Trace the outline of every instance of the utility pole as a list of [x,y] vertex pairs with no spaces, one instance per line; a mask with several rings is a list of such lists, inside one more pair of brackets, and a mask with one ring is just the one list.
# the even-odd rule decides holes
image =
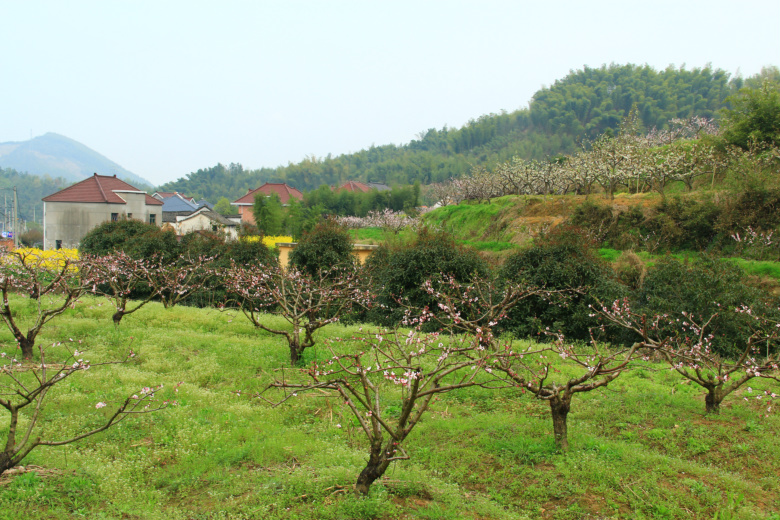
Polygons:
[[14,185],[13,190],[13,228],[14,248],[18,248],[19,244],[19,227],[18,208],[17,187]]

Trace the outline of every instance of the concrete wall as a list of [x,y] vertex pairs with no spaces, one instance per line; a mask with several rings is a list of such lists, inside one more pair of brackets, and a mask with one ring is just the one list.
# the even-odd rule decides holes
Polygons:
[[120,196],[126,200],[127,204],[87,203],[63,202],[44,202],[44,250],[56,250],[56,240],[61,240],[61,248],[77,248],[82,238],[91,230],[104,222],[111,220],[112,213],[117,213],[118,219],[131,218],[141,220],[148,223],[150,219],[150,214],[155,214],[155,223],[159,226],[162,222],[162,206],[147,206],[145,202],[145,194],[136,193],[118,192]]
[[[181,220],[176,223],[175,226],[178,235],[183,235],[195,231],[201,231],[203,230],[211,232],[215,231],[213,227],[215,223],[205,215],[200,214],[194,217]],[[238,238],[238,231],[236,226],[232,227],[216,224],[216,232],[222,233],[226,233],[229,238],[234,240]]]
[[[360,264],[364,264],[369,257],[379,246],[377,245],[353,244],[353,249],[352,254],[357,257]],[[284,243],[280,242],[275,244],[279,251],[279,262],[282,267],[288,267],[290,255],[297,243]]]

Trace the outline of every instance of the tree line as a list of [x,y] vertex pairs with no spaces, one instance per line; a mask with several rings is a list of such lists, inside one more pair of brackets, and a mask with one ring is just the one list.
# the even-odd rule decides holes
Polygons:
[[238,164],[218,165],[193,172],[176,181],[162,185],[160,189],[185,193],[198,199],[217,200],[223,196],[233,200],[265,182],[285,182],[304,191],[316,190],[322,184],[337,186],[349,180],[399,185],[440,183],[464,175],[475,166],[491,168],[516,156],[526,160],[541,160],[547,157],[575,152],[583,139],[593,139],[605,133],[615,132],[632,107],[636,106],[640,127],[645,131],[655,128],[666,129],[670,120],[691,117],[718,118],[719,110],[728,105],[727,98],[743,87],[757,88],[763,78],[774,78],[777,68],[768,68],[755,77],[743,79],[709,67],[699,69],[669,68],[659,71],[648,66],[612,65],[575,71],[535,93],[527,108],[482,116],[459,128],[432,128],[422,132],[408,144],[372,146],[356,153],[322,157],[310,156],[299,162],[278,167],[247,170]]

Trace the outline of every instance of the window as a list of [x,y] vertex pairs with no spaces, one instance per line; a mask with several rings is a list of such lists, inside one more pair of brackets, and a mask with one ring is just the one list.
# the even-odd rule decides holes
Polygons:
[[118,213],[111,213],[111,221],[113,222],[117,222],[118,220]]
[[156,214],[153,214],[153,213],[149,215],[149,223],[152,224],[156,224]]
[[62,240],[55,240],[55,248],[56,250],[60,250],[62,247]]
[[132,213],[127,213],[127,219],[132,219],[133,215]]

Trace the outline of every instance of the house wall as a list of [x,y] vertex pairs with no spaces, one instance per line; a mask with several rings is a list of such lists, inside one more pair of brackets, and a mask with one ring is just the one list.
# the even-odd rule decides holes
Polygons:
[[[182,235],[195,231],[206,231],[213,232],[214,222],[205,215],[200,214],[188,219],[177,222],[175,226],[177,230],[177,234]],[[222,232],[227,234],[230,239],[237,239],[238,233],[236,227],[222,226],[224,225],[217,224],[217,232]]]
[[252,211],[252,206],[247,206],[241,205],[237,206],[239,215],[241,216],[241,222],[244,223],[255,225],[256,221],[254,215]]
[[61,248],[77,248],[82,238],[91,230],[104,222],[111,220],[112,213],[117,213],[119,218],[127,218],[131,214],[132,218],[149,222],[151,214],[155,214],[155,223],[159,226],[162,222],[162,213],[161,206],[146,206],[144,194],[121,192],[120,196],[126,200],[127,204],[88,203],[66,202],[44,202],[44,250],[55,250],[57,240],[61,240]]

